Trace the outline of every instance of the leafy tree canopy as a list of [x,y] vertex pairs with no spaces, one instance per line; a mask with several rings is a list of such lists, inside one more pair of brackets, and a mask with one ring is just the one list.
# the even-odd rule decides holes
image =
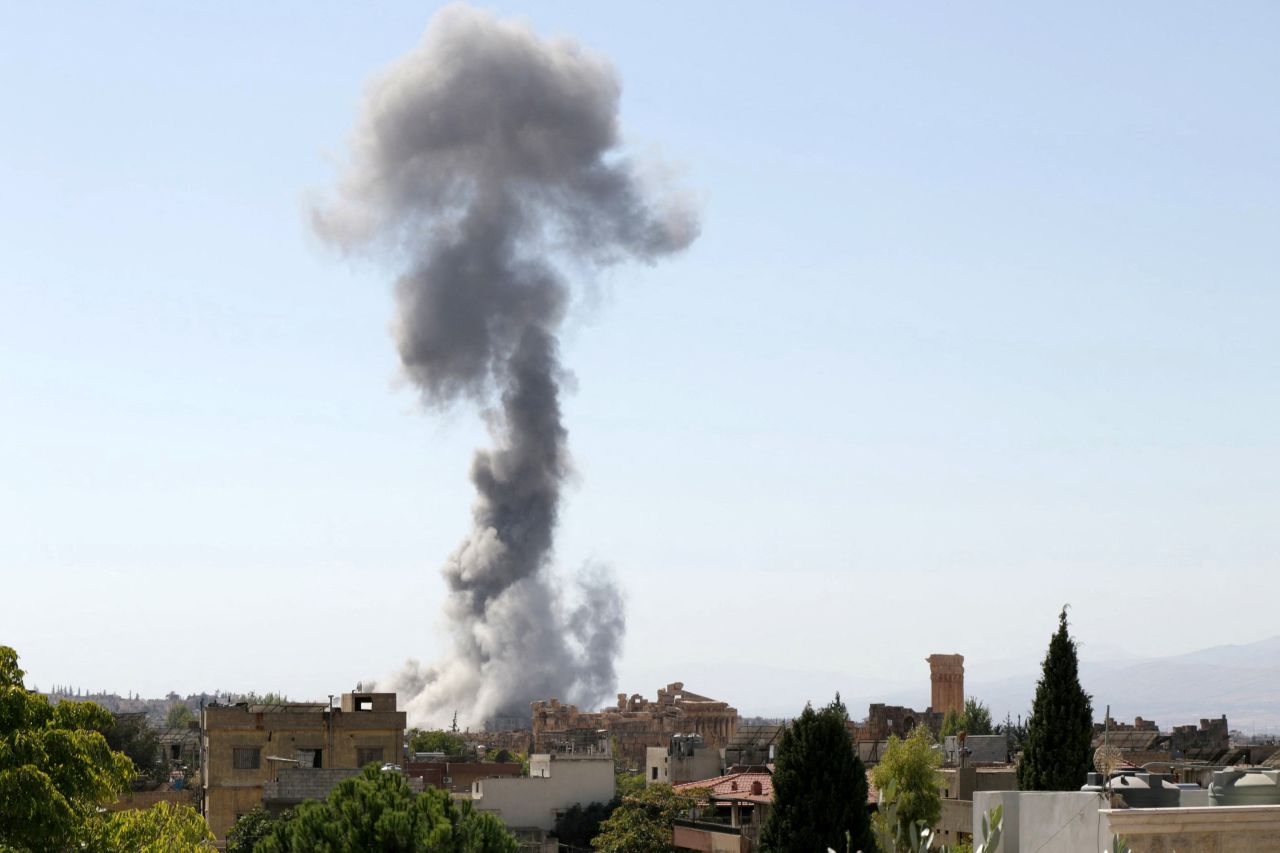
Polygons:
[[204,818],[189,806],[160,802],[145,810],[124,810],[111,813],[103,818],[96,832],[97,837],[91,848],[101,853],[186,853],[190,851],[213,850],[215,839]]
[[466,740],[459,734],[441,730],[413,730],[410,737],[410,747],[413,752],[438,752],[450,756],[457,756],[465,754],[467,746]]
[[1027,733],[1017,771],[1019,788],[1026,791],[1077,790],[1085,783],[1090,766],[1093,731],[1091,697],[1079,686],[1076,642],[1069,636],[1065,607],[1060,613],[1058,630],[1052,637],[1043,665],[1043,674],[1037,685],[1031,716],[1027,723]]
[[174,703],[168,710],[166,716],[166,726],[170,728],[180,728],[185,727],[196,718],[189,708],[184,703]]
[[258,843],[272,832],[277,822],[291,820],[294,814],[292,810],[286,810],[280,818],[274,818],[263,807],[259,806],[239,817],[227,834],[227,853],[252,853]]
[[761,834],[761,850],[798,853],[829,849],[844,853],[875,849],[867,809],[868,790],[865,767],[855,753],[847,722],[847,711],[838,694],[833,702],[818,712],[809,706],[784,730],[777,754],[773,778],[774,802]]
[[16,650],[0,645],[0,805],[0,848],[37,851],[56,850],[69,846],[85,835],[98,805],[112,800],[127,788],[134,769],[129,757],[110,748],[104,735],[113,725],[112,715],[95,704],[63,701],[51,707],[47,698],[25,689]]
[[673,823],[676,818],[685,816],[696,805],[705,793],[700,789],[688,792],[677,792],[670,785],[660,784],[640,789],[623,797],[607,819],[600,825],[600,832],[593,841],[594,849],[603,853],[674,853],[678,850],[673,843]]
[[376,850],[385,853],[518,853],[518,842],[494,815],[471,811],[469,804],[458,805],[445,791],[433,788],[415,795],[402,775],[370,766],[357,776],[342,781],[325,800],[301,803],[292,820],[275,823],[270,834],[255,847],[256,853],[310,853],[315,850],[336,853],[357,853]]
[[963,732],[969,735],[988,735],[994,733],[990,711],[986,705],[974,698],[967,698],[963,710],[957,713],[954,709],[948,711],[944,717],[940,733],[943,738]]
[[873,781],[881,791],[893,789],[895,793],[897,827],[891,828],[894,834],[917,824],[935,828],[941,815],[941,790],[944,781],[938,770],[942,760],[941,752],[935,748],[931,734],[925,726],[916,726],[904,740],[891,735],[883,756],[872,772]]
[[555,823],[553,832],[561,849],[584,851],[592,851],[592,840],[600,833],[603,823],[609,818],[620,801],[616,799],[607,803],[593,802],[584,808],[579,804],[575,804],[558,817]]
[[169,771],[161,765],[160,746],[156,732],[147,724],[145,713],[115,714],[111,725],[104,733],[108,746],[114,751],[124,753],[133,763],[138,774],[157,782],[167,777]]

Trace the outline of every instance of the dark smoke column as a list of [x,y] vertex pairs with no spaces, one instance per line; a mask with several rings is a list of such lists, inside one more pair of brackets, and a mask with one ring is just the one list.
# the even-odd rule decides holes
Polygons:
[[613,690],[614,662],[625,625],[621,595],[603,571],[583,571],[573,585],[575,604],[562,599],[550,570],[561,488],[569,466],[559,398],[562,377],[556,336],[570,299],[556,261],[599,267],[632,258],[650,262],[688,246],[698,233],[697,217],[682,195],[641,186],[631,162],[620,155],[617,121],[619,85],[610,63],[566,40],[543,40],[527,27],[463,6],[451,6],[433,17],[421,45],[388,68],[369,87],[351,144],[351,160],[332,201],[313,214],[318,233],[345,248],[373,249],[401,267],[394,332],[403,365],[429,407],[443,407],[465,397],[489,413],[495,447],[477,452],[470,472],[477,492],[473,528],[442,568],[451,592],[446,614],[454,645],[449,655],[430,668],[411,662],[397,682],[414,720],[440,722],[457,708],[464,720],[475,724],[497,712],[527,715],[530,701],[551,696],[592,704]]

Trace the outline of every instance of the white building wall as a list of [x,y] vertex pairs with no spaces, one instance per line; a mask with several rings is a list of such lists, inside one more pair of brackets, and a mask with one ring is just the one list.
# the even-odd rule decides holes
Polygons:
[[646,763],[645,778],[646,786],[661,784],[669,784],[669,762],[668,747],[646,747]]
[[1095,792],[1050,792],[980,791],[973,794],[973,832],[975,844],[981,840],[981,821],[983,816],[997,805],[1003,805],[1002,839],[999,850],[1004,853],[1076,853],[1111,849],[1109,822],[1100,811],[1109,807],[1107,800]]
[[496,778],[477,780],[472,786],[472,800],[476,810],[495,813],[508,827],[525,827],[549,830],[553,828],[557,814],[577,804],[585,807],[594,802],[607,803],[614,795],[615,785],[613,760],[607,756],[541,755],[530,756],[530,777]]

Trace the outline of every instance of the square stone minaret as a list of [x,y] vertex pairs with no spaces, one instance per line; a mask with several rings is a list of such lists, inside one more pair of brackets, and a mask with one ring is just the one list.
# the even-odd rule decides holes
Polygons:
[[926,660],[930,664],[932,693],[931,708],[934,712],[944,714],[951,709],[959,713],[964,709],[964,656],[957,654],[933,654]]

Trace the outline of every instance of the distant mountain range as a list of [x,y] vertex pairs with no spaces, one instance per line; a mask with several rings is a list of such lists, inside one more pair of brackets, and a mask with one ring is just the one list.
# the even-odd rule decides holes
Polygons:
[[[1108,704],[1116,721],[1131,722],[1138,714],[1166,729],[1225,714],[1231,727],[1249,733],[1280,733],[1280,636],[1248,644],[1219,646],[1168,657],[1137,659],[1112,646],[1082,648],[1081,683],[1092,694],[1096,719],[1101,720]],[[731,703],[743,714],[790,718],[796,716],[807,701],[825,705],[839,689],[853,719],[863,718],[871,701],[923,709],[929,702],[928,672],[922,665],[917,677],[907,680],[867,679],[836,672],[755,666],[746,660],[721,663],[695,662],[672,665],[661,672],[640,670],[624,673],[627,688],[650,695],[656,686],[681,677],[689,689]],[[966,679],[966,694],[987,703],[995,719],[1028,714],[1040,672],[1012,662],[982,662],[985,672],[1011,673],[997,678]],[[1090,659],[1091,650],[1106,656]],[[978,661],[968,662],[974,670]]]
[[[1248,644],[1218,646],[1169,657],[1128,660],[1081,661],[1081,684],[1092,695],[1095,715],[1100,720],[1109,703],[1114,720],[1131,723],[1136,715],[1155,722],[1163,729],[1225,714],[1231,727],[1246,732],[1280,732],[1280,636]],[[987,703],[995,716],[1002,719],[1006,712],[1025,715],[1031,704],[1038,672],[984,682],[966,683],[966,693]]]

